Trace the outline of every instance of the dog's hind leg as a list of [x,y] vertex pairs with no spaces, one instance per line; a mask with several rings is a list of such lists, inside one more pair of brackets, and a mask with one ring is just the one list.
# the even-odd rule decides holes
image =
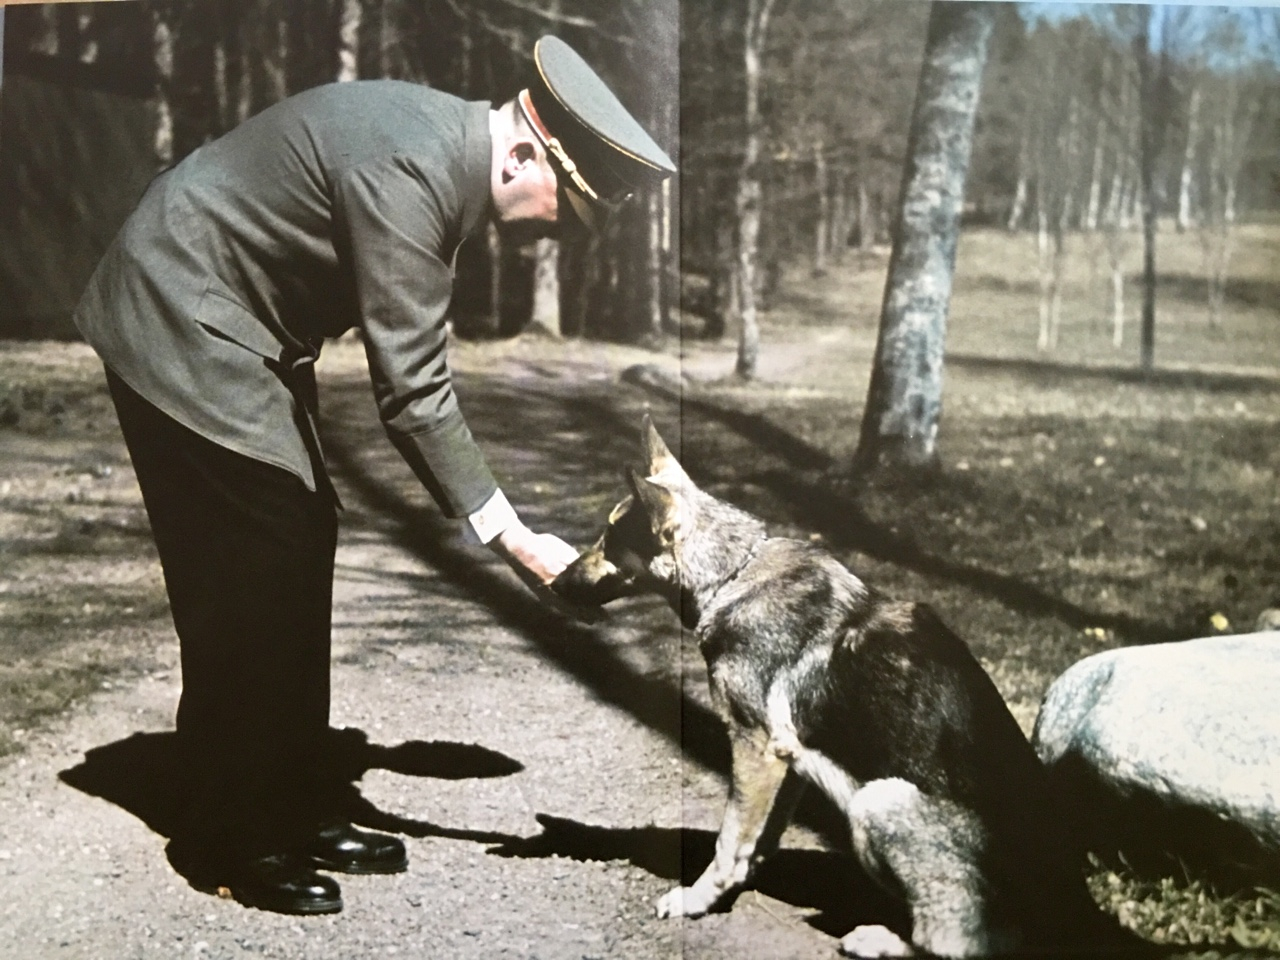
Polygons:
[[789,764],[768,747],[768,736],[760,730],[731,729],[732,761],[732,783],[712,862],[692,886],[674,888],[658,900],[656,907],[658,917],[702,916],[746,884],[756,863],[775,847],[798,798],[801,785],[794,777],[784,790]]
[[[951,958],[983,956],[1010,951],[1020,945],[1017,933],[994,922],[987,898],[990,892],[980,864],[987,834],[977,816],[954,803],[922,793],[914,784],[893,777],[869,782],[857,792],[848,810],[854,848],[867,871],[891,889],[897,889],[905,898],[912,916],[911,942],[915,949],[934,956]],[[880,937],[880,931],[859,929],[845,938],[846,950],[864,949]],[[881,950],[853,955],[872,956],[906,955]]]

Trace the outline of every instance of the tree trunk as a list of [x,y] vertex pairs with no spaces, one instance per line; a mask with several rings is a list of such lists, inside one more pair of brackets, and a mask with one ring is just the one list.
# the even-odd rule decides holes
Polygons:
[[1039,318],[1037,349],[1041,351],[1048,350],[1050,343],[1050,305],[1053,290],[1049,230],[1049,213],[1042,202],[1037,208],[1037,261],[1040,290],[1040,297],[1038,306]]
[[1155,170],[1159,146],[1157,124],[1159,106],[1157,102],[1158,78],[1150,44],[1153,8],[1144,6],[1139,13],[1139,29],[1135,42],[1140,78],[1140,142],[1139,157],[1144,247],[1143,291],[1140,337],[1140,365],[1145,372],[1154,369],[1156,275],[1157,198]]
[[487,225],[486,241],[491,264],[490,281],[490,301],[492,313],[492,321],[495,332],[500,330],[502,325],[503,283],[503,268],[502,245],[496,226],[492,222]]
[[827,243],[832,259],[838,262],[843,258],[847,245],[847,237],[846,226],[848,214],[847,182],[848,178],[845,172],[837,171],[831,206],[829,231]]
[[672,305],[678,301],[680,290],[680,272],[675,250],[677,242],[673,234],[673,207],[672,182],[669,178],[662,181],[659,194],[660,214],[659,280],[658,291],[660,310],[660,329],[664,332],[678,332],[678,323],[673,320]]
[[1103,92],[1099,94],[1097,121],[1095,125],[1093,158],[1090,172],[1088,196],[1083,222],[1084,229],[1092,233],[1098,229],[1101,213],[1102,185],[1107,135],[1107,119],[1106,112],[1102,107],[1102,97],[1110,85],[1111,61],[1109,57],[1104,56],[1102,63],[1101,88]]
[[761,81],[761,58],[766,38],[768,22],[775,0],[746,0],[746,21],[744,26],[745,132],[744,154],[740,170],[736,202],[738,230],[737,292],[741,327],[736,372],[743,379],[754,379],[758,365],[759,331],[757,312],[757,277],[759,233],[761,214],[762,188],[759,169],[762,136],[759,106],[759,89]]
[[662,190],[655,186],[648,189],[643,195],[644,224],[644,265],[635,278],[643,297],[642,314],[639,318],[638,340],[642,343],[655,344],[660,342],[664,334],[663,259],[662,239],[663,227]]
[[994,6],[981,2],[935,2],[931,8],[924,58],[911,122],[903,184],[870,387],[854,464],[860,469],[890,463],[914,467],[935,465],[937,461],[937,433],[942,401],[943,347],[964,190],[983,68],[995,17]]
[[262,65],[266,75],[268,94],[268,105],[285,99],[289,93],[287,73],[287,65],[289,61],[289,52],[287,10],[269,5],[260,9],[260,14],[265,20],[263,32],[267,42],[266,51],[260,51],[260,55],[265,54],[262,59]]
[[340,0],[338,27],[338,65],[336,81],[345,82],[358,79],[359,73],[358,67],[359,37],[362,13],[361,0]]
[[174,52],[174,39],[169,6],[156,7],[153,13],[153,51],[156,81],[156,125],[153,143],[154,159],[157,167],[164,169],[174,162],[174,124],[172,100]]
[[1178,232],[1184,232],[1194,225],[1192,208],[1193,196],[1194,168],[1198,135],[1198,117],[1201,94],[1198,86],[1192,89],[1188,105],[1187,136],[1179,185],[1178,213],[1176,223]]
[[1125,214],[1127,174],[1130,168],[1132,139],[1129,117],[1129,82],[1127,72],[1123,68],[1119,72],[1120,91],[1117,101],[1114,140],[1114,167],[1103,217],[1108,227],[1120,227],[1123,223]]
[[1031,136],[1030,129],[1032,122],[1029,118],[1028,123],[1028,130],[1024,133],[1019,150],[1017,179],[1014,196],[1006,226],[1007,230],[1011,232],[1018,230],[1023,219],[1028,198],[1028,175],[1030,140]]
[[544,238],[536,242],[533,295],[530,324],[550,336],[558,337],[562,336],[559,272],[559,244],[555,240]]
[[873,214],[869,195],[864,178],[860,176],[858,180],[857,196],[858,238],[858,249],[864,252],[869,251],[875,242],[877,230],[877,225]]
[[1124,276],[1121,262],[1117,259],[1112,262],[1111,272],[1112,278],[1112,335],[1113,345],[1117,350],[1123,346],[1125,319],[1124,292]]
[[256,45],[250,32],[250,24],[255,16],[248,2],[243,1],[236,4],[240,16],[234,19],[232,31],[237,45],[237,60],[239,73],[237,87],[236,122],[240,123],[249,118],[254,111],[256,99],[255,92],[253,51]]
[[830,235],[831,206],[828,170],[822,140],[816,140],[814,146],[814,176],[817,199],[817,222],[815,232],[815,241],[813,271],[815,277],[824,276],[827,270],[828,243]]
[[715,229],[715,261],[713,265],[713,307],[704,333],[708,339],[718,340],[725,335],[726,331],[738,324],[740,304],[738,297],[736,231],[730,217],[722,216]]

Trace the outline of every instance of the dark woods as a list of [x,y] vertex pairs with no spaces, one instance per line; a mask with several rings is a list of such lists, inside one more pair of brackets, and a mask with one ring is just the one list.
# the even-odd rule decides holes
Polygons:
[[[594,251],[548,243],[519,251],[473,242],[460,254],[456,328],[465,335],[509,335],[533,325],[560,334],[652,343],[667,335],[736,337],[775,301],[786,268],[804,275],[885,266],[930,12],[925,0],[616,0],[132,0],[128,2],[8,7],[0,143],[0,335],[67,335],[69,310],[94,261],[152,172],[272,102],[305,87],[342,78],[392,77],[425,83],[474,99],[504,100],[517,90],[536,36],[556,32],[588,57],[682,167],[678,182],[632,201]],[[1022,232],[1040,251],[1040,348],[1053,349],[1058,333],[1057,296],[1068,235],[1085,233],[1115,277],[1115,342],[1126,339],[1124,253],[1141,247],[1144,205],[1179,231],[1196,232],[1217,283],[1206,295],[1219,313],[1237,222],[1280,207],[1276,89],[1280,42],[1275,10],[1102,5],[1083,15],[1043,20],[1013,2],[996,8],[965,194],[964,223]]]
[[[562,36],[590,61],[672,156],[678,155],[677,0],[624,0],[616,3],[429,0],[133,0],[129,2],[10,7],[6,17],[0,182],[0,336],[67,336],[71,307],[98,257],[152,174],[280,98],[331,81],[386,77],[424,83],[470,99],[502,102],[517,93],[530,72],[533,41],[547,32]],[[554,333],[636,341],[660,335],[674,295],[669,282],[676,192],[670,189],[634,199],[589,251],[584,244],[504,250],[494,240],[466,243],[459,255],[455,327],[465,335],[510,335],[535,322]]]

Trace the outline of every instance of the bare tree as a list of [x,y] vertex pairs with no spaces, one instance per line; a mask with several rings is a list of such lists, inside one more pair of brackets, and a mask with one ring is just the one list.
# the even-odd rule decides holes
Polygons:
[[536,242],[532,306],[530,324],[545,333],[557,337],[562,335],[559,271],[559,242],[544,237]]
[[1179,194],[1176,224],[1178,232],[1183,232],[1194,226],[1192,205],[1193,201],[1194,168],[1197,153],[1199,132],[1199,114],[1201,99],[1201,87],[1194,80],[1187,107],[1187,129],[1181,174],[1179,180]]
[[359,38],[362,15],[361,0],[340,0],[338,27],[338,67],[336,79],[342,82],[356,80],[359,74],[358,67]]
[[1241,79],[1236,71],[1230,71],[1220,81],[1208,151],[1207,188],[1200,233],[1206,267],[1209,326],[1218,327],[1222,317],[1231,258],[1235,249],[1239,175],[1260,110],[1262,94],[1258,91],[1242,91]]
[[823,141],[819,137],[813,144],[814,164],[814,183],[818,207],[815,229],[814,255],[812,272],[815,277],[825,276],[827,265],[828,247],[831,229],[831,199],[827,160]]
[[1143,294],[1140,336],[1140,365],[1145,372],[1154,369],[1156,285],[1156,241],[1159,198],[1156,177],[1156,166],[1162,145],[1166,114],[1165,107],[1168,77],[1168,44],[1164,43],[1158,56],[1151,46],[1152,27],[1161,8],[1143,6],[1138,13],[1138,28],[1134,42],[1139,74],[1140,130],[1139,167],[1142,197],[1142,211],[1144,247]]
[[936,439],[942,399],[943,348],[962,203],[984,63],[995,16],[994,5],[980,2],[935,2],[931,8],[924,58],[910,128],[906,167],[869,391],[854,465],[864,469],[887,463],[926,467],[937,462]]
[[757,281],[762,194],[760,165],[762,133],[759,100],[761,81],[761,63],[769,21],[775,0],[746,0],[743,45],[744,76],[745,80],[744,145],[735,205],[738,225],[737,256],[737,297],[741,327],[736,372],[743,379],[753,379],[757,370],[759,350],[759,330],[757,312]]
[[174,68],[174,31],[171,5],[161,3],[153,12],[153,51],[156,81],[156,121],[153,148],[155,161],[158,167],[167,167],[174,162],[174,124],[172,99]]

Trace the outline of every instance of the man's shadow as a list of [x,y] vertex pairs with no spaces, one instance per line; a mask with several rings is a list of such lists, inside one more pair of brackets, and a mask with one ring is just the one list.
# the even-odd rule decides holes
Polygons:
[[[159,835],[171,839],[180,827],[189,796],[175,732],[139,733],[86,751],[84,762],[59,773],[59,779],[86,794],[104,799],[131,813]],[[523,765],[507,755],[478,745],[443,742],[408,741],[392,747],[371,743],[360,730],[331,730],[330,763],[340,779],[352,783],[352,789],[344,799],[345,813],[355,822],[371,826],[370,820],[382,821],[388,818],[361,796],[353,783],[370,769],[383,769],[406,775],[450,780],[507,776],[523,770]]]
[[[517,760],[483,746],[445,742],[408,741],[392,747],[371,743],[360,730],[332,730],[332,762],[343,779],[353,781],[345,812],[352,822],[371,828],[417,837],[436,837],[488,844],[491,855],[518,858],[564,857],[582,861],[625,861],[657,877],[687,885],[693,882],[713,856],[716,836],[710,831],[656,827],[612,827],[589,825],[546,814],[536,815],[542,831],[532,837],[451,827],[399,816],[379,809],[353,785],[369,769],[382,769],[406,775],[450,780],[507,776],[524,769]],[[180,826],[187,798],[175,733],[140,733],[87,751],[84,761],[58,774],[70,787],[120,806],[163,837],[172,838]],[[898,905],[876,888],[852,857],[823,851],[782,849],[766,860],[752,880],[752,889],[778,900],[816,911],[807,921],[818,929],[838,937],[860,923],[877,922],[899,927],[906,921]]]

